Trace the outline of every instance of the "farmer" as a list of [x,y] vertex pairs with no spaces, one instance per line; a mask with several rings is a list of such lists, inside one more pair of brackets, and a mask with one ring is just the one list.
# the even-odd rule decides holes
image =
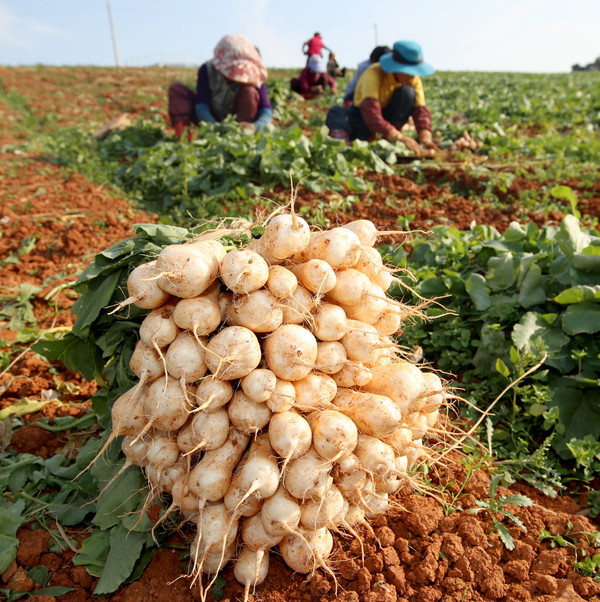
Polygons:
[[[356,139],[371,140],[378,136],[393,142],[400,142],[417,155],[430,155],[435,153],[437,149],[432,139],[431,122],[431,114],[426,105],[421,77],[433,74],[435,70],[431,65],[423,61],[422,49],[418,43],[411,41],[398,41],[393,46],[392,51],[381,56],[379,62],[373,64],[366,69],[358,81],[354,94],[352,104],[346,108],[338,106],[332,107],[327,116],[327,123],[332,137],[350,140]],[[419,138],[419,142],[408,136],[402,134],[401,129],[412,115]]]
[[291,89],[301,95],[306,99],[311,99],[317,97],[329,88],[334,94],[337,90],[337,85],[331,76],[327,73],[324,61],[314,54],[309,59],[308,64],[300,73],[298,78],[293,78],[290,83]]
[[332,78],[339,77],[343,78],[346,74],[346,68],[341,68],[338,62],[337,57],[334,53],[330,51],[329,56],[327,63],[327,71]]
[[[267,70],[256,48],[247,37],[239,34],[230,34],[224,36],[216,45],[212,59],[204,63],[198,70],[195,92],[180,82],[171,83],[168,93],[168,112],[177,137],[181,137],[186,127],[202,122],[219,122],[229,115],[234,115],[237,121],[250,131],[261,130],[272,121],[272,108],[265,83],[267,76]],[[188,139],[192,136],[188,128]]]
[[322,51],[324,49],[332,52],[324,43],[320,33],[319,32],[315,32],[312,38],[305,42],[302,47],[303,54],[304,54],[309,58],[314,55],[321,57],[323,56]]
[[391,49],[387,46],[377,46],[372,51],[368,59],[365,60],[358,64],[355,74],[348,84],[345,91],[343,99],[345,104],[351,104],[356,86],[357,82],[364,71],[372,64],[379,62],[380,57],[384,54],[391,52]]

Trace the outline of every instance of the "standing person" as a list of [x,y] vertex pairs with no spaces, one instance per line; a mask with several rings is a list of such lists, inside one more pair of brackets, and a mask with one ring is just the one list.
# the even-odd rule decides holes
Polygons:
[[380,58],[383,54],[390,53],[391,49],[387,46],[377,46],[372,51],[368,59],[358,64],[355,74],[348,84],[345,91],[343,99],[345,104],[352,102],[353,97],[357,82],[364,71],[371,65],[378,62]]
[[290,83],[291,89],[301,95],[306,99],[315,98],[329,88],[333,94],[337,92],[337,85],[333,78],[327,73],[324,61],[314,54],[309,59],[308,64],[300,73],[299,78],[293,78]]
[[[180,82],[176,82],[170,85],[168,93],[168,112],[177,137],[181,137],[185,129],[191,125],[203,122],[221,122],[227,115],[232,115],[247,129],[252,131],[261,130],[272,121],[272,109],[266,86],[267,70],[256,48],[247,37],[239,34],[224,35],[214,48],[213,58],[201,65],[198,71],[195,92]],[[188,128],[188,139],[192,136]]]
[[323,49],[331,51],[324,43],[321,35],[319,32],[315,32],[312,38],[311,38],[305,42],[302,47],[303,54],[309,57],[313,55],[318,55],[319,57],[323,57],[322,53]]
[[[424,62],[422,50],[418,43],[411,41],[399,41],[394,44],[391,52],[381,56],[379,61],[366,69],[358,81],[354,94],[353,103],[345,109],[338,106],[331,108],[327,117],[327,124],[333,137],[352,140],[354,139],[371,140],[378,136],[390,141],[398,141],[417,154],[434,154],[437,149],[432,139],[431,114],[426,104],[423,86],[421,78],[433,74],[436,70],[428,63]],[[401,129],[412,115],[419,138],[419,142],[401,133]]]

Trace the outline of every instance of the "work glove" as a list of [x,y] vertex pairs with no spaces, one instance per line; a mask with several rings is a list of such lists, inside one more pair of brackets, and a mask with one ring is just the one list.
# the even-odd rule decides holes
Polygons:
[[388,140],[392,142],[400,142],[406,146],[413,153],[418,156],[422,156],[422,149],[419,143],[411,137],[403,135],[399,130],[395,130],[388,136]]

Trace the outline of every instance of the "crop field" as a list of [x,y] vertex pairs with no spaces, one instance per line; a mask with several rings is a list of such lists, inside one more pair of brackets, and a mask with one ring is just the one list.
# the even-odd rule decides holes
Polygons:
[[[559,601],[600,600],[600,116],[600,74],[436,73],[424,82],[439,154],[434,159],[414,158],[404,146],[383,141],[346,143],[327,137],[326,110],[340,100],[347,78],[338,80],[340,93],[306,101],[288,90],[292,70],[271,70],[268,85],[274,109],[273,127],[251,135],[232,120],[196,127],[192,139],[177,140],[167,118],[166,89],[173,80],[193,85],[195,69],[0,66],[0,598],[35,602],[236,600],[378,602]],[[336,523],[330,530],[331,551],[305,571],[292,563],[284,543],[270,552],[268,573],[255,588],[241,586],[232,561],[210,575],[201,576],[196,528],[174,488],[161,486],[126,456],[112,407],[123,394],[146,384],[131,362],[148,308],[125,304],[128,274],[175,243],[223,231],[228,251],[257,248],[277,207],[289,207],[292,199],[295,213],[315,231],[349,231],[356,220],[370,220],[381,233],[375,245],[386,270],[387,297],[395,307],[410,308],[386,339],[418,373],[436,373],[444,384],[444,403],[423,427],[414,423],[407,470],[385,496],[386,508],[361,521]],[[364,438],[379,438],[372,421],[379,410],[370,407],[367,418],[351,414]],[[212,452],[190,446],[179,465],[206,462]],[[331,370],[350,398],[366,387]],[[278,449],[282,479],[288,492],[294,488],[282,476],[297,458]],[[252,431],[251,456],[266,438],[264,423]],[[242,377],[249,372],[222,377],[250,397]],[[264,347],[276,345],[261,323],[255,329]],[[239,292],[221,273],[221,296]],[[347,342],[348,354],[358,362],[363,345]],[[320,310],[314,306],[304,324],[312,330]],[[341,294],[332,287],[324,305],[334,306]],[[253,365],[278,370],[266,354]],[[336,457],[331,470],[338,480],[344,463]],[[168,303],[192,293],[167,292]],[[212,373],[222,374],[223,366],[206,361]],[[338,274],[346,267],[327,258]],[[189,382],[205,383],[204,372]]]

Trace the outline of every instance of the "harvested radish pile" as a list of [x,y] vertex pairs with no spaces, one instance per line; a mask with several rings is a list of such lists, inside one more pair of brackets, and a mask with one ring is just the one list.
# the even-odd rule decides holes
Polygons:
[[153,494],[169,494],[172,507],[197,527],[191,550],[194,576],[213,575],[235,556],[235,576],[247,591],[264,581],[268,571],[269,551],[276,548],[292,570],[307,574],[320,567],[331,572],[328,561],[333,545],[332,529],[357,535],[356,528],[388,508],[389,498],[408,479],[407,472],[424,452],[423,436],[435,426],[444,396],[441,378],[403,359],[394,337],[405,318],[416,312],[385,294],[393,280],[375,246],[378,233],[372,222],[362,220],[325,231],[311,232],[307,223],[292,212],[271,217],[260,237],[243,246],[226,245],[207,235],[188,243],[166,245],[156,258],[135,268],[128,277],[128,297],[113,313],[133,304],[149,312],[139,327],[139,340],[129,363],[139,382],[116,400],[112,408],[112,434],[105,446],[120,435],[127,464],[143,467]]

